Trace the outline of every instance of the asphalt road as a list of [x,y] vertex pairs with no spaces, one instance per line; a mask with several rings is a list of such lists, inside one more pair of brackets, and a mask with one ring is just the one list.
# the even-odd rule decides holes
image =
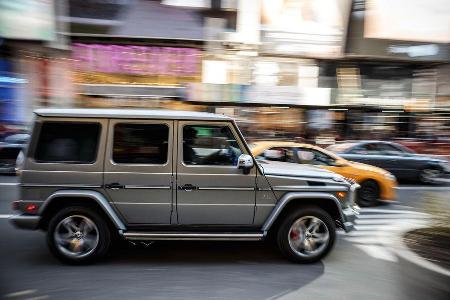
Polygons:
[[404,226],[416,222],[423,222],[427,217],[420,213],[426,193],[432,190],[444,196],[450,191],[450,187],[429,187],[403,186],[398,190],[399,198],[398,203],[378,207],[374,209],[362,210],[357,229],[349,235],[339,234],[335,248],[329,256],[320,263],[309,265],[296,265],[285,260],[274,247],[267,243],[235,242],[159,242],[146,247],[126,246],[114,249],[104,262],[88,266],[67,266],[54,259],[47,251],[44,232],[16,230],[5,219],[11,213],[10,202],[18,197],[15,177],[0,177],[0,290],[0,298],[9,299],[211,299],[392,299],[402,299],[404,292],[401,287],[396,257],[379,242],[380,238],[389,239],[393,229],[400,224]]

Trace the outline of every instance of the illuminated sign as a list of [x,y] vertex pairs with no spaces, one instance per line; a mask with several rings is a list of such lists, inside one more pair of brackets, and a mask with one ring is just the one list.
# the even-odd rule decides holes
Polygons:
[[77,71],[138,75],[146,75],[185,76],[197,76],[200,72],[200,65],[201,61],[199,49],[189,48],[161,47],[136,46],[132,45],[115,45],[85,44],[77,43],[72,45],[73,57],[76,61],[74,67]]

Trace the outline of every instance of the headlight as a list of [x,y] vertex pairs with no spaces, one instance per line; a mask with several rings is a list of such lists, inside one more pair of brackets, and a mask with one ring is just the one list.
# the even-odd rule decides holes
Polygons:
[[392,181],[396,181],[396,177],[392,174],[390,173],[386,173],[384,174],[385,178],[386,178]]

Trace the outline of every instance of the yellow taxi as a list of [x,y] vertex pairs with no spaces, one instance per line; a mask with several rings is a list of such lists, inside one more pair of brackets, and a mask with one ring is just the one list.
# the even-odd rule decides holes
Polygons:
[[395,176],[383,169],[373,166],[361,163],[353,162],[340,157],[333,153],[319,147],[307,144],[291,142],[273,141],[261,141],[250,144],[250,147],[253,154],[257,159],[262,159],[282,161],[303,164],[311,164],[332,171],[357,182],[361,186],[356,201],[362,207],[374,206],[380,201],[391,201],[395,200],[396,196],[395,190],[397,183]]

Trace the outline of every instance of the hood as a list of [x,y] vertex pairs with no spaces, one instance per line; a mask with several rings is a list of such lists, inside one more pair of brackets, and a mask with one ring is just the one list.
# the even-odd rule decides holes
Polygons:
[[342,176],[328,170],[323,169],[315,166],[298,164],[294,163],[290,163],[274,161],[263,160],[258,162],[263,169],[265,175],[287,176],[292,177],[302,177],[322,179],[334,179],[338,178],[343,180]]
[[391,173],[381,168],[371,165],[363,163],[351,161],[347,161],[351,166],[356,168],[360,170],[369,171],[378,173],[383,174],[389,174]]

